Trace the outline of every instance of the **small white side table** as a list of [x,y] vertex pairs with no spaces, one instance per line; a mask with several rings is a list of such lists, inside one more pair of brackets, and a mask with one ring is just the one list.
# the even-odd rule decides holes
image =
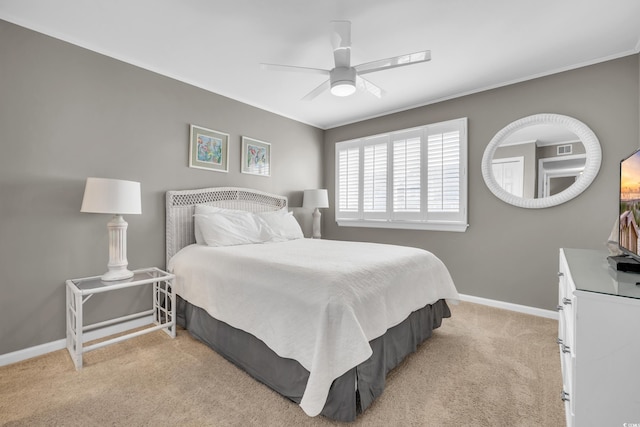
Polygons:
[[[161,270],[155,267],[135,270],[132,278],[120,281],[106,282],[102,281],[99,276],[66,280],[66,315],[67,327],[66,342],[67,348],[77,370],[82,369],[83,363],[82,357],[83,353],[151,332],[162,329],[171,337],[175,339],[175,299],[173,291],[173,285],[174,275]],[[148,310],[88,325],[83,325],[83,304],[94,294],[145,285],[153,283],[153,308]],[[116,324],[150,315],[153,315],[153,324],[144,329],[100,342],[92,345],[84,346],[83,333],[92,330],[99,330]]]

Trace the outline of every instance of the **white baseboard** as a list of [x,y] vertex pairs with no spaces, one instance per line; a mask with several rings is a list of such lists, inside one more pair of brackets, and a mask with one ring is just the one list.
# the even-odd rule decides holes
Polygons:
[[548,310],[532,307],[489,299],[468,295],[460,294],[460,300],[479,304],[513,311],[551,319],[558,320],[558,314],[556,311]]
[[[66,348],[66,339],[59,340],[47,343],[5,354],[0,355],[0,366],[4,366]],[[144,317],[122,323],[117,325],[106,327],[101,329],[88,332],[83,335],[83,342],[86,342],[105,337],[132,329],[148,325],[153,323],[153,316],[149,315]]]

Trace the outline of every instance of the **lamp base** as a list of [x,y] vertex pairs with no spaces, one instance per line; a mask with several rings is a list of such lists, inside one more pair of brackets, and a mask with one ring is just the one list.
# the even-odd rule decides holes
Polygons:
[[133,272],[127,269],[128,264],[126,251],[127,245],[126,233],[128,225],[121,215],[115,214],[107,225],[109,238],[109,254],[108,271],[101,278],[102,281],[111,281],[124,280],[133,277]]
[[317,207],[312,214],[313,219],[312,228],[312,238],[317,239],[321,239],[321,213]]
[[129,279],[133,277],[134,273],[128,269],[124,268],[122,269],[110,270],[100,277],[102,281],[116,281]]

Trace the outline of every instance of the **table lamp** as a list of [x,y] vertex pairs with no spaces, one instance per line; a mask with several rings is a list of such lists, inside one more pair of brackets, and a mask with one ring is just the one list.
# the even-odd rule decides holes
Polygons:
[[127,247],[126,238],[127,222],[123,219],[122,214],[141,214],[141,191],[139,182],[111,179],[88,177],[86,183],[81,212],[113,214],[112,218],[107,224],[109,239],[109,254],[108,271],[100,278],[104,281],[113,281],[127,279],[133,277],[133,272],[127,269],[128,263],[126,253]]
[[321,208],[329,208],[328,193],[326,189],[311,189],[309,190],[304,190],[303,203],[303,208],[307,208],[314,209],[313,215],[312,232],[312,237],[317,239],[321,238],[321,214],[319,210]]

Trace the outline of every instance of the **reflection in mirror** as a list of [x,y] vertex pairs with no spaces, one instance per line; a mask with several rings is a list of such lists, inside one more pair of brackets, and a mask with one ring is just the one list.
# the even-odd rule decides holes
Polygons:
[[586,150],[576,134],[570,131],[565,126],[548,124],[534,124],[522,128],[503,140],[496,149],[492,162],[492,169],[495,181],[506,191],[518,197],[529,198],[540,198],[560,193],[573,184],[584,168],[586,163]]
[[587,188],[599,171],[601,159],[601,150],[597,137],[585,124],[571,117],[554,114],[539,114],[518,120],[508,125],[496,134],[485,150],[482,165],[483,178],[491,191],[499,198],[512,205],[529,208],[543,208],[563,203],[575,197]]

